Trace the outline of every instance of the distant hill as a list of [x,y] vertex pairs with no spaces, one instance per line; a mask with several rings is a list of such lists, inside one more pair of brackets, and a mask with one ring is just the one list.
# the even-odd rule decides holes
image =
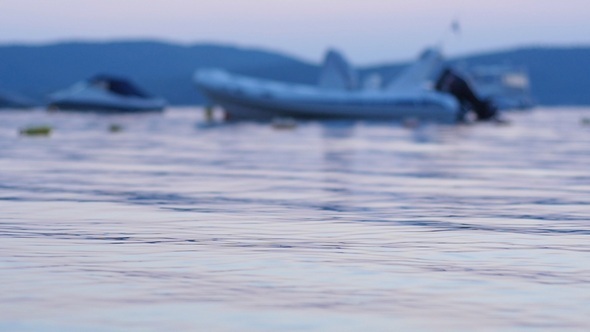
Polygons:
[[501,64],[522,65],[527,68],[530,76],[533,95],[540,104],[549,105],[590,105],[590,47],[562,48],[534,47],[472,56],[458,60],[473,64],[482,64],[486,65]]
[[64,43],[42,46],[0,45],[0,87],[21,93],[42,103],[50,93],[99,73],[105,73],[129,77],[147,91],[164,97],[174,104],[193,104],[203,102],[192,82],[192,76],[196,69],[202,67],[215,67],[228,69],[240,73],[267,78],[285,80],[301,83],[314,83],[317,71],[317,67],[284,55],[266,51],[225,46],[204,44],[191,46],[184,46],[158,42],[138,42],[84,43]]
[[[210,67],[223,68],[243,74],[298,83],[315,84],[319,73],[318,64],[311,64],[286,55],[269,51],[212,44],[200,44],[188,46],[160,42],[142,41],[100,43],[90,42],[63,43],[37,46],[25,45],[0,45],[0,87],[18,92],[42,103],[48,94],[99,73],[127,76],[151,93],[165,97],[173,104],[180,105],[198,104],[204,102],[192,83],[192,75],[197,68]],[[590,105],[590,47],[565,48],[535,47],[486,53],[455,59],[451,62],[472,65],[510,64],[528,68],[532,84],[533,95],[539,103],[547,105]],[[365,76],[375,72],[385,77],[392,77],[404,67],[405,63],[394,63],[384,65],[361,68],[361,74]]]
[[[473,55],[450,60],[452,64],[464,66],[493,65],[500,65],[521,66],[527,69],[530,77],[532,94],[538,103],[544,105],[590,105],[590,47],[555,48],[547,47],[532,47],[526,48],[493,52],[485,54]],[[404,64],[391,64],[366,68],[361,72],[365,75],[372,73],[379,73],[384,77],[389,77],[398,73],[403,69]]]

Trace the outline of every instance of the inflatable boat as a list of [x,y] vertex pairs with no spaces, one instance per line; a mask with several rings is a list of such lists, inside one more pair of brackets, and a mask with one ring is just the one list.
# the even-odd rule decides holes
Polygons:
[[394,80],[380,89],[363,89],[359,86],[357,77],[344,57],[334,51],[328,52],[317,86],[286,83],[236,75],[220,69],[202,69],[195,73],[194,80],[198,88],[213,104],[221,106],[229,119],[270,119],[281,117],[320,119],[346,118],[351,119],[381,119],[404,120],[410,119],[449,123],[456,122],[460,115],[460,105],[452,95],[436,91],[429,87],[432,77],[436,75],[442,66],[442,57],[438,49],[429,49],[412,65]]

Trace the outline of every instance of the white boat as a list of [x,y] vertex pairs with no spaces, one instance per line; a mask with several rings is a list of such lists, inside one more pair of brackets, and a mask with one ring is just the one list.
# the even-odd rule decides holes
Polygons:
[[329,52],[326,58],[318,86],[292,84],[241,76],[217,69],[207,69],[199,70],[195,73],[194,80],[197,86],[210,101],[222,107],[230,119],[270,119],[280,117],[307,118],[319,118],[384,119],[405,120],[410,119],[451,123],[456,122],[460,116],[460,105],[452,95],[436,91],[430,88],[428,83],[442,66],[442,56],[438,50],[432,49],[424,53],[417,62],[413,64],[387,86],[379,90],[362,90],[358,88],[358,78],[345,59],[338,53],[334,51]]
[[128,80],[116,77],[104,75],[98,75],[86,81],[80,82],[65,90],[57,92],[51,95],[48,107],[51,109],[66,110],[87,111],[126,112],[161,111],[166,107],[166,101],[161,98],[151,96],[141,90]]
[[466,75],[479,95],[483,98],[491,100],[499,109],[507,110],[514,109],[529,109],[535,106],[535,103],[531,93],[529,76],[524,68],[504,65],[496,65],[494,66],[479,66],[468,69]]

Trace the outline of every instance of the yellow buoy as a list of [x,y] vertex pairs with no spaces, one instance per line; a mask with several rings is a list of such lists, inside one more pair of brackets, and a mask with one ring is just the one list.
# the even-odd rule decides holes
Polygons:
[[293,129],[297,126],[297,122],[294,119],[290,118],[274,118],[272,122],[272,127],[276,129],[284,130],[289,129]]
[[212,121],[214,118],[214,111],[213,107],[210,106],[205,108],[205,120],[208,121]]
[[109,132],[113,133],[117,133],[123,131],[123,127],[121,125],[115,124],[111,124],[109,127]]
[[20,135],[25,136],[48,136],[52,133],[52,128],[48,126],[32,126],[34,127],[25,128],[20,130]]

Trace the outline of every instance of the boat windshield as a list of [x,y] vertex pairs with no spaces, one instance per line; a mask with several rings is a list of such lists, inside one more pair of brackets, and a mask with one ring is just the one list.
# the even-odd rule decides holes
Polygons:
[[150,96],[128,81],[123,79],[116,78],[104,76],[97,76],[91,80],[91,84],[98,86],[113,93],[124,96],[131,96],[144,98],[148,98]]

